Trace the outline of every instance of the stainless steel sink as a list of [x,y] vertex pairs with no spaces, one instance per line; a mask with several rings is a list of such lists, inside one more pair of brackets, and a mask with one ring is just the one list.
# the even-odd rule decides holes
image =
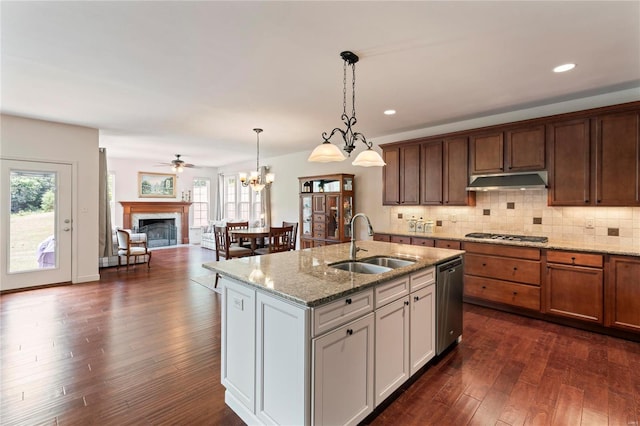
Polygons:
[[378,274],[390,271],[393,269],[390,267],[382,266],[374,264],[359,262],[361,261],[344,261],[328,265],[331,266],[330,267],[350,272],[365,274]]
[[413,265],[415,261],[393,258],[387,257],[375,257],[373,258],[360,260],[360,261],[368,264],[381,266],[389,268],[394,269],[406,266]]

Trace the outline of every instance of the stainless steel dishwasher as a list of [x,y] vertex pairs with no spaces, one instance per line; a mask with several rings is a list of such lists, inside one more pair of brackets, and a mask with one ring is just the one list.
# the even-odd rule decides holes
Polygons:
[[462,308],[463,286],[463,258],[461,257],[437,265],[436,274],[436,355],[439,355],[462,335],[463,317]]

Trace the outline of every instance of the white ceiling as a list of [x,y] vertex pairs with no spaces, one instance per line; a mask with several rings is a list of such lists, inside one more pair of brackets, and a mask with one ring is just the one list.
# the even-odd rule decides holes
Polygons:
[[[255,127],[265,128],[260,138],[261,158],[297,151],[311,151],[321,140],[321,133],[339,126],[342,109],[342,50],[352,50],[361,57],[356,67],[356,129],[373,141],[383,136],[463,119],[640,86],[640,1],[611,2],[391,2],[126,2],[0,2],[1,10],[1,112],[100,128],[101,142],[112,157],[146,158],[155,161],[169,161],[179,152],[185,161],[203,166],[219,166],[255,158]],[[577,62],[576,70],[556,75],[550,69],[565,62]],[[381,114],[388,107],[398,111],[394,117]]]

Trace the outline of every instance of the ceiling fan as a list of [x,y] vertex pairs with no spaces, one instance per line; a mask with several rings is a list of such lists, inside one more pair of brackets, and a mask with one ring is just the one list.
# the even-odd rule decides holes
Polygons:
[[161,163],[158,165],[163,166],[171,166],[171,167],[173,171],[181,172],[186,168],[196,168],[196,166],[192,164],[188,163],[187,163],[180,158],[182,156],[179,154],[175,154],[176,158],[169,163]]

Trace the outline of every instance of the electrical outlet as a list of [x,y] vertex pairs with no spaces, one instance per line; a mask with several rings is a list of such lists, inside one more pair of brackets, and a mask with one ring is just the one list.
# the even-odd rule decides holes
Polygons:
[[403,217],[403,213],[398,213],[397,216],[398,219],[402,219]]
[[594,219],[592,218],[587,218],[585,221],[585,227],[588,229],[593,229],[594,227]]

